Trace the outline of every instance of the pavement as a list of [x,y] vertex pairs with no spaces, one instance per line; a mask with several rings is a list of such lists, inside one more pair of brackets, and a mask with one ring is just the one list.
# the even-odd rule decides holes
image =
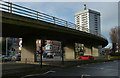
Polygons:
[[68,78],[120,78],[120,60],[118,61],[117,60],[108,62],[95,63],[83,65],[80,65],[73,67],[65,69],[55,68],[42,74],[35,74],[27,76],[27,75],[21,78],[38,78],[42,77],[43,78],[43,77],[48,78],[57,78],[59,77],[66,78],[70,77]]
[[12,74],[15,73],[24,71],[28,71],[26,70],[24,69],[27,69],[35,67],[35,65],[29,64],[24,64],[10,63],[3,63],[2,66],[2,75]]

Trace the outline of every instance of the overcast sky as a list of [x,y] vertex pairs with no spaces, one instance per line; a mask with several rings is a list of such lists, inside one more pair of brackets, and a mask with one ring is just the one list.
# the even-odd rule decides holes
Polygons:
[[118,26],[118,3],[116,2],[41,2],[37,1],[39,2],[14,2],[16,3],[30,8],[33,9],[37,10],[41,12],[46,13],[50,15],[55,16],[59,18],[64,19],[66,20],[74,23],[75,21],[75,19],[74,14],[78,12],[83,11],[84,7],[83,5],[86,4],[88,9],[91,9],[97,11],[101,13],[101,29],[102,35],[104,35],[108,40],[110,44],[110,42],[109,33],[111,28],[115,26]]

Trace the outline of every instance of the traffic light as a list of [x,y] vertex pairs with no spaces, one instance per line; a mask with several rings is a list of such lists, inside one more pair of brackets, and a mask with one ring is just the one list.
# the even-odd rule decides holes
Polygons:
[[41,43],[42,47],[46,46],[47,45],[47,41],[46,40],[42,40]]

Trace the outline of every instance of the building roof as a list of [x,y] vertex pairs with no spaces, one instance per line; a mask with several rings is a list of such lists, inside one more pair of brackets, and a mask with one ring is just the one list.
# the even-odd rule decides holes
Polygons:
[[90,9],[86,9],[86,10],[81,11],[77,13],[75,13],[75,16],[82,14],[86,12],[87,14],[87,12],[95,14],[100,15],[100,12],[95,11]]

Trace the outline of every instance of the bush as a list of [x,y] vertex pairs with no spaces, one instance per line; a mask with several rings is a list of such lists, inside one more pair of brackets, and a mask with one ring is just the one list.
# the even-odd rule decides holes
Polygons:
[[120,56],[120,53],[115,53],[113,52],[109,54],[112,56]]

